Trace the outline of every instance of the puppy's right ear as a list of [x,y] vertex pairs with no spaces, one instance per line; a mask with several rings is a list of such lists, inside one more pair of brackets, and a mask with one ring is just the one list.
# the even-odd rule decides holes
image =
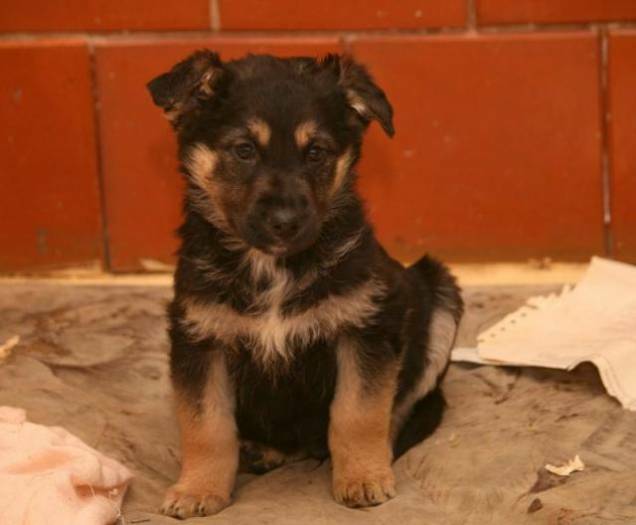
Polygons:
[[218,54],[208,50],[201,50],[194,53],[184,60],[175,65],[170,71],[159,76],[150,81],[147,85],[154,103],[163,109],[168,119],[176,125],[182,115],[197,108],[201,101],[211,98],[215,94],[215,89],[223,75],[223,64]]

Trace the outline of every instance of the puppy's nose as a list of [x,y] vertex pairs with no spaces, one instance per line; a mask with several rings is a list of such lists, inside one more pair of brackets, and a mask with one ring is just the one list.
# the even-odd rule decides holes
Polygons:
[[269,228],[273,235],[284,240],[292,238],[298,231],[300,226],[300,217],[297,211],[290,208],[281,208],[271,212],[267,220]]

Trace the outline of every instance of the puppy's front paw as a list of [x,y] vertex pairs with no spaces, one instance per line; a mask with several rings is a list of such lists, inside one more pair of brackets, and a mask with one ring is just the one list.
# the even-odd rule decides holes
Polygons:
[[352,476],[342,475],[334,476],[333,485],[333,489],[334,497],[337,502],[350,507],[363,507],[377,505],[381,504],[395,496],[395,482],[393,472],[389,469],[388,471],[380,473],[367,474],[360,476]]
[[178,485],[173,485],[167,492],[162,505],[160,512],[166,515],[177,518],[183,519],[191,517],[212,515],[218,513],[229,504],[229,498],[225,498],[211,492],[189,490]]

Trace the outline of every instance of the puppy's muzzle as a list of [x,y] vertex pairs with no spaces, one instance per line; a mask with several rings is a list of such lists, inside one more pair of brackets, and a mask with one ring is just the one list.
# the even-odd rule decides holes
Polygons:
[[297,235],[306,219],[306,214],[297,209],[286,207],[273,210],[266,214],[265,221],[265,225],[270,235],[274,238],[281,241],[286,242],[290,241]]
[[308,198],[302,195],[295,195],[291,197],[282,195],[265,197],[257,203],[255,213],[250,214],[252,218],[250,222],[255,246],[279,255],[289,255],[307,247],[315,240],[319,228],[318,217]]

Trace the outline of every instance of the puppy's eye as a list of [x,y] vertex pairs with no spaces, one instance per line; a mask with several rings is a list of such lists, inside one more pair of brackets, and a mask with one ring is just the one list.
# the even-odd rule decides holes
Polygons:
[[248,161],[253,160],[256,156],[256,148],[252,143],[248,142],[243,142],[234,146],[233,151],[236,157],[243,161]]
[[314,163],[320,162],[326,157],[327,151],[323,148],[319,146],[314,144],[309,147],[306,152],[306,157],[307,161]]

